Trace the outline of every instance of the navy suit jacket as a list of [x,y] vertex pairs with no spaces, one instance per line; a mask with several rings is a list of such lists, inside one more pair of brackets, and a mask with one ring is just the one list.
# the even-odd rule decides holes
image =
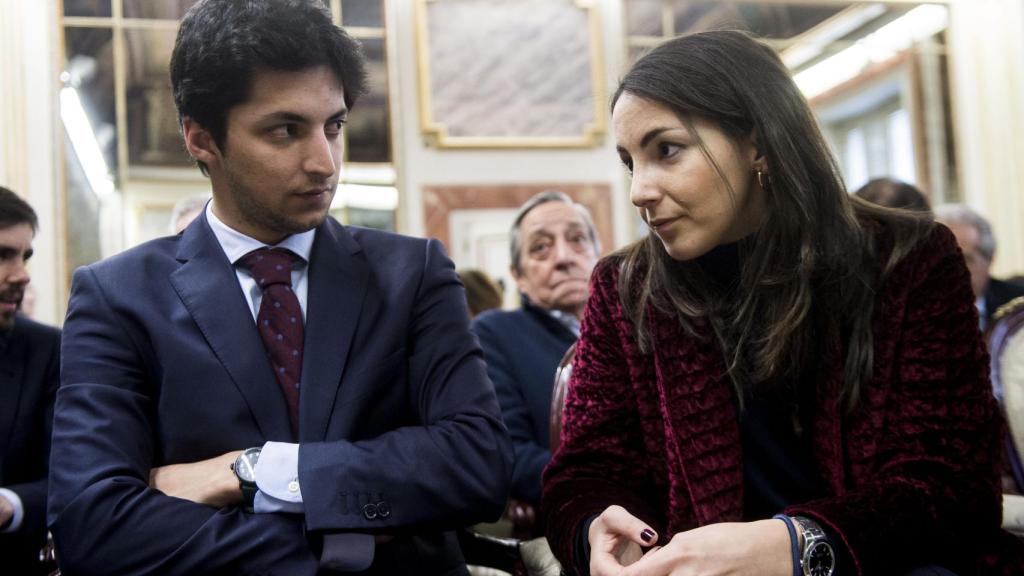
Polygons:
[[46,536],[45,518],[47,483],[47,468],[50,446],[50,429],[54,396],[59,382],[60,332],[55,328],[38,323],[18,315],[11,331],[0,333],[0,487],[12,490],[21,500],[25,514],[20,529],[14,532],[0,535],[0,571],[11,574],[33,574],[39,571],[38,555]]
[[499,517],[507,496],[511,449],[477,343],[470,332],[464,297],[453,267],[437,242],[342,226],[330,218],[318,228],[310,257],[300,412],[299,476],[306,514],[248,514],[235,507],[216,509],[167,496],[147,486],[151,467],[193,462],[269,441],[291,441],[287,408],[233,269],[203,215],[180,236],[159,239],[75,272],[63,343],[62,385],[56,401],[48,518],[65,575],[86,574],[315,574],[320,535],[337,532],[397,534],[389,544],[379,545],[370,574],[460,574],[466,571],[451,528]]
[[494,384],[504,419],[512,439],[515,454],[511,496],[539,506],[541,494],[541,475],[551,456],[549,442],[550,410],[555,374],[558,365],[567,350],[576,340],[575,334],[545,311],[533,305],[524,297],[521,309],[513,311],[490,310],[479,315],[473,322],[473,328],[481,342],[490,377]]

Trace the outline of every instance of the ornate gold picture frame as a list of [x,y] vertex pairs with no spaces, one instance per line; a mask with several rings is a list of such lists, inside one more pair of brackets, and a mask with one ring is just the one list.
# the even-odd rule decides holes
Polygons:
[[590,147],[599,145],[606,127],[603,64],[599,13],[591,0],[416,0],[420,119],[422,131],[431,143],[442,148]]

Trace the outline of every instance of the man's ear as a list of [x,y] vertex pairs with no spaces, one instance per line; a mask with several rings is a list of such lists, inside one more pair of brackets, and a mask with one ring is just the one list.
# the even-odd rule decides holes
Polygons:
[[513,265],[510,264],[509,269],[510,274],[517,287],[517,291],[525,294],[524,287],[527,287],[525,276],[520,274]]
[[182,122],[182,129],[186,148],[190,155],[196,160],[202,162],[208,166],[216,164],[221,156],[221,152],[209,131],[191,118],[185,117]]

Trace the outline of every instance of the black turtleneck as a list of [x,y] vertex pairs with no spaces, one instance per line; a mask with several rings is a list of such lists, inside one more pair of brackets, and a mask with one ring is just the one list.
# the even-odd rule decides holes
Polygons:
[[741,259],[740,254],[742,240],[737,242],[717,246],[705,254],[697,258],[695,262],[719,288],[730,288],[735,287],[739,280]]

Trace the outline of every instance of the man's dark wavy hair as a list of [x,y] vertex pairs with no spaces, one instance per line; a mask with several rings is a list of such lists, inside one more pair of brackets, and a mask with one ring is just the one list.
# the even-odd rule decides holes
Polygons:
[[38,229],[38,218],[35,212],[31,206],[14,192],[6,187],[0,186],[0,229],[4,229],[23,224],[29,224],[34,232]]
[[[226,134],[226,121],[229,110],[248,99],[253,77],[259,70],[298,71],[313,67],[329,66],[343,87],[345,104],[350,109],[366,89],[366,75],[363,55],[359,43],[333,23],[328,9],[320,0],[199,0],[182,18],[170,64],[171,85],[180,123],[188,117],[209,131],[215,143],[223,150]],[[206,166],[199,162],[200,169],[206,174]]]

